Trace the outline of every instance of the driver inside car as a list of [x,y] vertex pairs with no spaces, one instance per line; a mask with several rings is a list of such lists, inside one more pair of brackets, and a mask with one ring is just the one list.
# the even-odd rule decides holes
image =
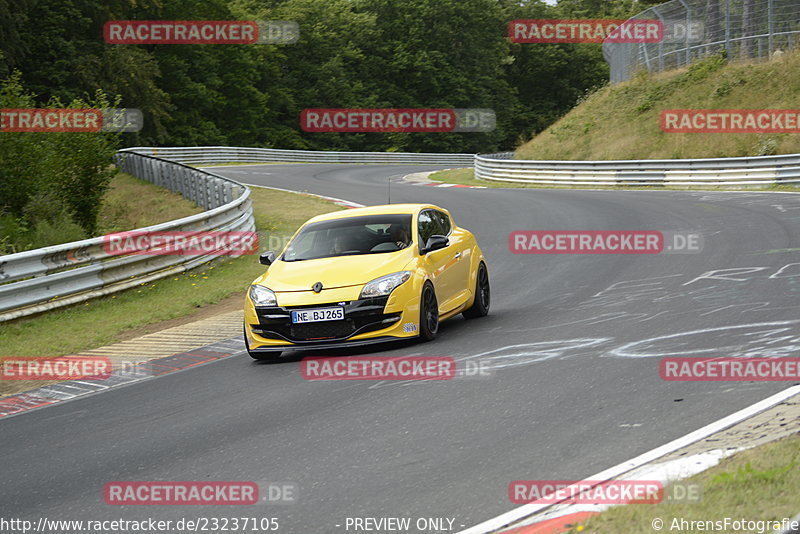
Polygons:
[[335,255],[341,254],[348,250],[348,245],[347,240],[343,235],[335,237],[331,253]]
[[404,248],[408,246],[410,242],[409,236],[407,231],[402,225],[398,224],[393,224],[390,228],[390,234],[392,242],[397,246],[398,250]]

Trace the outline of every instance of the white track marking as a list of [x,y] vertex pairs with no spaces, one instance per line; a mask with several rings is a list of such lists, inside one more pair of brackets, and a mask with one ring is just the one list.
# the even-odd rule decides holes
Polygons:
[[[677,439],[634,458],[589,477],[582,482],[588,481],[609,480],[645,465],[659,458],[705,438],[713,434],[736,424],[756,414],[774,406],[795,395],[800,393],[800,386],[793,386],[759,402]],[[524,505],[494,518],[462,531],[457,534],[484,534],[496,531],[554,505],[551,504],[536,504],[532,503]]]

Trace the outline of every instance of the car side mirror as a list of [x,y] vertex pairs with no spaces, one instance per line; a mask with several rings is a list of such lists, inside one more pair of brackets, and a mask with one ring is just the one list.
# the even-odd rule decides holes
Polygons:
[[267,266],[271,265],[275,260],[275,255],[274,251],[269,251],[262,253],[259,257],[259,263]]
[[427,253],[442,249],[449,245],[449,240],[446,236],[440,235],[432,235],[428,240],[424,248],[423,253]]

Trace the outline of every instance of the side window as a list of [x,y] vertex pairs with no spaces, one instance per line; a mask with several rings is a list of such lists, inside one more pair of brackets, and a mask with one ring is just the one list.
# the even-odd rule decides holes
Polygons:
[[438,225],[433,215],[434,212],[430,210],[425,210],[419,213],[418,224],[419,244],[422,248],[427,242],[431,235],[435,235],[437,230]]
[[438,211],[433,212],[438,221],[438,225],[437,232],[441,235],[448,236],[452,229],[452,225],[450,219],[448,215],[442,212]]

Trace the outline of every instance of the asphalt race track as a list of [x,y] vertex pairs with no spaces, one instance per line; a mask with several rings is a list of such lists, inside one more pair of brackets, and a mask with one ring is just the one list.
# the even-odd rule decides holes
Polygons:
[[[785,382],[666,382],[659,378],[658,363],[662,356],[754,356],[797,355],[800,342],[800,196],[795,194],[435,188],[402,183],[401,176],[435,167],[361,165],[295,164],[219,168],[215,171],[242,182],[328,195],[366,204],[386,203],[389,177],[393,202],[430,202],[450,209],[456,223],[473,231],[487,256],[492,286],[492,307],[489,317],[468,322],[460,318],[441,324],[440,337],[431,344],[404,343],[386,348],[333,353],[444,356],[492,363],[494,376],[427,382],[311,382],[301,379],[298,358],[276,365],[255,363],[247,354],[0,421],[0,507],[4,516],[59,519],[126,519],[269,516],[279,518],[280,532],[303,534],[344,532],[347,517],[440,517],[454,519],[453,530],[461,530],[516,507],[507,497],[507,485],[514,480],[580,480],[701,427],[790,386]],[[108,506],[103,502],[102,487],[109,481],[291,481],[300,487],[297,504],[247,507]],[[508,250],[508,235],[515,230],[599,230],[695,231],[703,235],[705,249],[699,254],[619,255],[515,255]]]

